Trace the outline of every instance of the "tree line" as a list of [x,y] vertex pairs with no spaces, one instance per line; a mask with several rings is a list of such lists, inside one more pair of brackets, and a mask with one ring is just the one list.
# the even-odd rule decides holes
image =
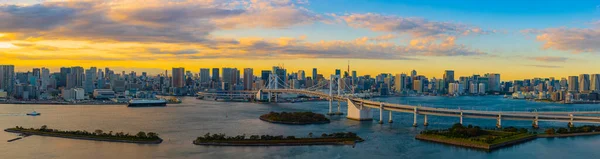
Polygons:
[[49,128],[45,125],[44,125],[37,129],[33,128],[24,128],[20,126],[16,126],[15,129],[18,130],[33,131],[49,133],[56,133],[63,134],[80,136],[99,137],[114,138],[135,139],[151,140],[160,139],[157,133],[151,132],[146,133],[146,132],[141,131],[134,135],[132,135],[128,133],[121,132],[117,132],[113,134],[113,131],[110,131],[107,133],[102,130],[98,129],[92,132],[89,132],[85,130],[66,131],[55,129],[51,129]]

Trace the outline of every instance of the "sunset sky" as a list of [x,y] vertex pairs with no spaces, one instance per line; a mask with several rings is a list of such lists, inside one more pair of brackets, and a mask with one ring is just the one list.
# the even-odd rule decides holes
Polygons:
[[18,71],[25,71],[35,67],[49,67],[53,71],[62,66],[109,67],[119,70],[158,73],[173,67],[183,67],[194,72],[202,68],[224,67],[253,68],[255,72],[277,65],[283,65],[290,71],[304,70],[309,71],[314,67],[319,68],[321,74],[330,74],[337,68],[345,70],[349,60],[353,71],[357,69],[358,75],[385,73],[408,73],[415,68],[419,74],[439,78],[447,68],[455,71],[457,77],[475,74],[500,73],[503,80],[543,77],[563,77],[585,73],[600,73],[600,1],[540,1],[534,0],[524,1],[508,0],[493,2],[472,1],[368,0],[200,0],[186,1],[182,0],[162,1],[157,0],[79,1],[0,0],[0,64],[13,64]]

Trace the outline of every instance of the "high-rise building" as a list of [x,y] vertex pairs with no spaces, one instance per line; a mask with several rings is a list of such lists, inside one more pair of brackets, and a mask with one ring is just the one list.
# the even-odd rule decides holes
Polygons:
[[305,71],[303,70],[299,70],[298,73],[298,78],[296,79],[301,80],[306,80],[306,78]]
[[590,75],[588,74],[580,74],[579,77],[579,91],[582,92],[588,92],[590,89]]
[[172,87],[181,88],[183,88],[185,85],[185,77],[184,71],[185,73],[185,68],[181,67],[179,68],[172,68]]
[[207,83],[209,82],[211,78],[210,77],[210,69],[208,68],[201,68],[199,74],[200,82],[203,83]]
[[50,72],[48,68],[42,68],[41,71],[41,78],[40,76],[41,81],[40,90],[46,90],[48,86],[49,84],[50,86]]
[[57,79],[57,87],[66,87],[67,85],[67,77],[70,73],[71,72],[71,68],[61,67],[60,70],[60,74],[58,78]]
[[70,72],[67,76],[66,81],[67,81],[66,84],[67,89],[76,88],[83,88],[84,74],[84,69],[81,67],[77,66],[75,67],[71,67]]
[[591,75],[590,90],[595,92],[597,93],[600,93],[600,74],[593,74]]
[[39,77],[41,76],[41,72],[40,68],[33,68],[32,72],[34,77],[40,78]]
[[335,71],[335,75],[341,77],[341,70],[340,69],[336,69]]
[[269,77],[271,73],[272,75],[272,71],[268,70],[262,70],[261,73],[261,79],[264,83],[265,85],[263,86],[267,86],[267,85],[269,82]]
[[480,94],[485,94],[486,92],[486,85],[483,83],[479,83],[478,88],[479,91],[477,92]]
[[220,72],[219,68],[213,68],[212,71],[212,81],[215,82],[220,82]]
[[579,86],[578,81],[579,83],[578,76],[569,76],[568,79],[568,91],[573,92],[578,92],[578,88]]
[[[235,85],[233,84],[235,73],[233,68],[222,68],[222,81],[225,86],[225,84],[230,85]],[[233,88],[228,86],[227,86],[227,88]]]
[[414,79],[417,75],[417,71],[413,69],[411,72],[411,77],[410,75],[411,79],[409,80],[414,80]]
[[448,89],[448,85],[449,83],[453,83],[455,80],[454,75],[454,71],[452,70],[446,70],[444,74],[444,82],[445,82],[444,86],[447,90]]
[[413,85],[413,90],[414,90],[418,93],[423,93],[423,82],[424,84],[423,80],[419,79],[415,79],[417,80],[414,80]]
[[92,67],[89,69],[85,70],[85,85],[84,89],[85,93],[92,94],[95,88],[95,84],[97,72],[97,68],[96,67]]
[[5,91],[10,95],[12,95],[14,92],[14,65],[0,65],[0,89]]
[[286,69],[281,68],[277,66],[274,66],[273,69],[273,73],[276,74],[279,79],[278,79],[277,83],[279,83],[278,89],[279,88],[285,88],[284,84],[286,84],[282,82],[287,82],[287,73]]
[[318,76],[317,68],[313,68],[312,74],[313,84],[319,83],[318,82],[317,76]]
[[400,93],[405,90],[406,86],[405,77],[406,79],[406,74],[396,74],[394,87],[396,92],[399,93]]
[[501,79],[500,78],[500,74],[493,73],[491,74],[486,74],[486,75],[488,78],[488,91],[500,91],[500,83]]
[[244,73],[243,80],[244,80],[243,84],[244,86],[244,90],[251,90],[253,89],[252,84],[254,83],[254,79],[253,70],[252,68],[246,68],[244,69]]

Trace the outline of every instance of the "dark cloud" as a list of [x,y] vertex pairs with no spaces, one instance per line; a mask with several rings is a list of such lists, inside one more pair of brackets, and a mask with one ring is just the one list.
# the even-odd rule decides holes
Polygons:
[[158,48],[148,48],[147,51],[153,54],[168,54],[177,55],[194,54],[199,53],[199,51],[195,49],[176,50],[174,51],[166,50],[162,50]]
[[63,25],[72,21],[74,17],[77,12],[77,10],[71,8],[56,6],[51,6],[39,4],[27,6],[7,5],[0,5],[0,31],[5,32],[22,32],[42,30],[47,30],[52,29],[58,26]]

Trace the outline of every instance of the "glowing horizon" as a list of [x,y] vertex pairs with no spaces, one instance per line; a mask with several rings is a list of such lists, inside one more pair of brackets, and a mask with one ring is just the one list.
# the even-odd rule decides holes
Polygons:
[[438,2],[338,1],[311,1],[301,0],[279,1],[262,0],[202,1],[169,1],[153,0],[142,3],[135,1],[8,1],[0,5],[0,64],[15,65],[16,72],[44,67],[51,68],[52,73],[61,67],[80,66],[85,68],[94,67],[157,74],[175,67],[182,67],[197,73],[200,68],[253,68],[256,75],[277,65],[284,65],[288,72],[303,70],[309,75],[313,68],[318,68],[320,74],[332,74],[335,69],[345,70],[350,59],[352,69],[360,75],[368,74],[374,76],[381,73],[399,74],[417,70],[419,75],[440,78],[445,70],[455,70],[456,78],[473,74],[500,73],[503,81],[510,80],[553,77],[558,79],[579,74],[594,74],[600,63],[596,63],[600,50],[600,3],[594,2],[584,2],[570,3],[558,1],[541,4],[534,2],[480,2],[456,1],[452,3]]

